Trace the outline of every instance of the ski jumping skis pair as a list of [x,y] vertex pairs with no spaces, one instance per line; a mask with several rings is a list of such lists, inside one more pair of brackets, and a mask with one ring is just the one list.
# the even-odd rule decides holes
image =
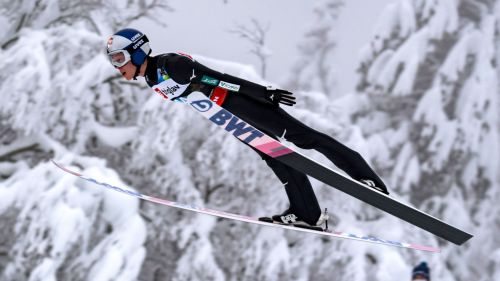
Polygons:
[[[184,97],[175,100],[185,103],[213,123],[251,146],[293,168],[317,179],[332,187],[359,199],[373,206],[434,234],[455,244],[461,245],[473,236],[440,220],[368,187],[358,182],[340,174],[289,148],[285,145],[256,129],[225,109],[221,107],[200,92],[193,92]],[[97,181],[66,169],[58,165],[62,169],[84,179],[139,198],[169,206],[216,216],[263,225],[268,225],[288,229],[356,240],[381,244],[434,252],[439,252],[437,248],[405,243],[387,241],[369,236],[361,236],[333,231],[328,232],[264,222],[254,218],[197,207],[152,197]],[[156,91],[160,91],[152,87]]]

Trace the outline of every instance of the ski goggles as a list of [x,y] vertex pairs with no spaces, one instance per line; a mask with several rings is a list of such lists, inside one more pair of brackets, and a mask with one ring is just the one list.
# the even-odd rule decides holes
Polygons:
[[[141,35],[137,40],[133,42],[123,49],[113,51],[108,53],[108,57],[112,65],[117,68],[121,67],[128,63],[131,59],[131,55],[129,55],[134,53],[145,44],[149,42],[147,36],[143,35]],[[147,54],[149,55],[151,51]]]
[[131,59],[131,57],[128,51],[126,50],[118,50],[108,53],[108,57],[110,61],[111,64],[116,68],[122,67],[123,66],[127,64]]

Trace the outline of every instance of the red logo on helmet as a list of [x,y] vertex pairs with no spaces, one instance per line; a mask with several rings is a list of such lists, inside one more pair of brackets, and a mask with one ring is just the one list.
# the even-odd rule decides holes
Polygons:
[[112,36],[108,38],[107,45],[108,50],[111,46],[113,42],[113,37]]

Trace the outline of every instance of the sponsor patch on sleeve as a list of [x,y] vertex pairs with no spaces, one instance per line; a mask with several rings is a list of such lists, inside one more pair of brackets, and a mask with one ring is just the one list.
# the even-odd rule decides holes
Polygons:
[[240,88],[240,85],[229,83],[224,81],[220,81],[220,82],[218,86],[222,88],[224,88],[231,91],[238,92]]
[[203,75],[201,81],[201,82],[209,85],[216,86],[219,84],[219,80],[208,76],[207,75]]
[[219,87],[215,87],[217,88],[214,88],[209,98],[214,102],[220,106],[223,104],[228,92],[227,90]]

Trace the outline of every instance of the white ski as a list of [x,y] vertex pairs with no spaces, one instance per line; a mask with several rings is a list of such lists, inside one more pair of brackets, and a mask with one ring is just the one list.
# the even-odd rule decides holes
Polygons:
[[257,218],[219,211],[202,207],[171,201],[142,194],[129,188],[119,187],[85,176],[77,172],[63,166],[52,160],[53,164],[62,170],[66,172],[82,179],[110,189],[119,192],[144,200],[167,206],[222,218],[262,225],[303,232],[312,233],[325,236],[348,239],[360,241],[395,247],[412,249],[430,252],[440,252],[440,249],[435,247],[418,245],[417,244],[385,240],[376,237],[370,236],[357,235],[334,230],[321,231],[297,227],[277,224],[260,221]]

